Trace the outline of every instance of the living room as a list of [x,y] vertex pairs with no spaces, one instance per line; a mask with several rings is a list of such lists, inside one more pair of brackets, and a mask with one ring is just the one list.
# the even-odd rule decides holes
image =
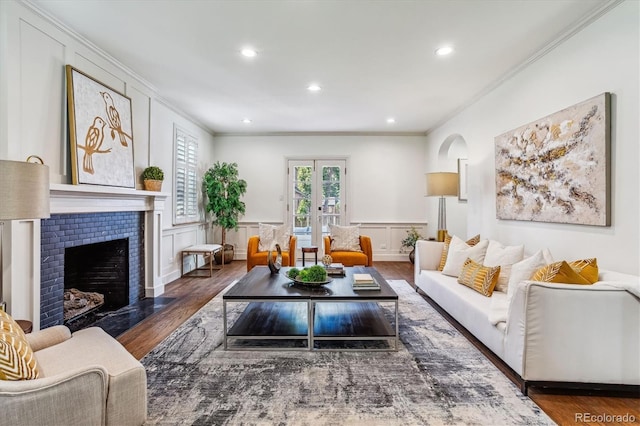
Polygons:
[[[0,159],[23,161],[32,154],[41,157],[50,170],[52,214],[113,211],[125,203],[144,213],[146,227],[153,230],[148,246],[144,287],[147,296],[161,296],[168,285],[181,277],[182,249],[191,245],[220,242],[220,232],[204,220],[189,224],[175,224],[172,185],[175,179],[173,151],[176,126],[197,139],[199,172],[203,172],[216,161],[237,163],[241,177],[249,183],[243,200],[248,207],[238,230],[226,236],[235,247],[236,260],[245,258],[247,237],[256,233],[259,223],[284,223],[286,215],[288,159],[345,158],[348,164],[349,220],[373,238],[374,261],[406,262],[407,254],[400,252],[402,239],[413,225],[426,237],[435,237],[439,199],[425,196],[424,174],[439,171],[457,172],[457,158],[468,158],[468,201],[447,198],[447,230],[465,239],[477,234],[509,244],[524,244],[528,253],[549,247],[556,259],[597,258],[601,268],[634,275],[640,274],[639,171],[639,56],[638,2],[632,1],[591,2],[589,13],[561,31],[550,32],[534,52],[521,57],[516,67],[476,92],[476,96],[459,102],[459,107],[426,128],[400,131],[383,121],[373,131],[337,127],[332,129],[240,131],[212,128],[166,100],[168,94],[160,93],[153,82],[128,67],[128,58],[107,53],[99,40],[89,40],[40,2],[0,1],[2,31],[0,65]],[[495,137],[505,132],[605,92],[611,93],[610,227],[497,219],[495,199]],[[126,189],[96,189],[89,185],[72,185],[64,66],[68,64],[132,99],[134,172],[137,190],[143,189],[138,175],[149,165],[161,166],[165,174],[163,193],[150,202],[145,194],[132,199]],[[2,233],[3,296],[13,317],[31,320],[38,331],[41,322],[40,221],[6,221]],[[440,101],[434,98],[427,104],[420,104],[424,115],[438,113]],[[199,88],[186,85],[183,91],[196,93]],[[253,127],[260,125],[258,117],[253,117]],[[492,52],[498,62],[500,52]],[[329,87],[319,96],[329,95]],[[78,197],[84,205],[77,208]]]

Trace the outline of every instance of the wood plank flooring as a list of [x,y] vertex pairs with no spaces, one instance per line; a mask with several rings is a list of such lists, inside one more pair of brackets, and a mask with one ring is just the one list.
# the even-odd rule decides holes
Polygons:
[[[246,261],[234,261],[208,278],[181,278],[167,285],[164,296],[178,299],[161,312],[153,315],[118,337],[119,341],[139,360],[236,278],[241,278],[246,272]],[[532,388],[528,395],[559,425],[574,425],[578,424],[601,425],[624,424],[623,422],[599,421],[585,421],[587,414],[594,416],[610,415],[633,416],[636,424],[640,422],[640,396],[602,392],[545,390]],[[385,279],[403,279],[413,285],[413,265],[408,262],[376,262],[375,266]],[[474,344],[512,380],[512,373],[486,348],[465,333]]]

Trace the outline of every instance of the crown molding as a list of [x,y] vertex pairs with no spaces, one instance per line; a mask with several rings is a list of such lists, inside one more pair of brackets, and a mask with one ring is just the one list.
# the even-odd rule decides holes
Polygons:
[[367,132],[345,131],[311,131],[307,132],[303,131],[298,131],[296,132],[216,132],[214,136],[218,137],[225,136],[229,136],[240,137],[245,136],[249,137],[264,136],[418,136],[422,137],[425,136],[425,132],[379,132],[371,131]]

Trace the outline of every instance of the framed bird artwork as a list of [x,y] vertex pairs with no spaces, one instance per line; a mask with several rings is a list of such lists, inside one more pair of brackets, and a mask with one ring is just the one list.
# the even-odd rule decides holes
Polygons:
[[132,126],[132,107],[130,98],[111,88],[69,65],[66,65],[66,71],[71,162],[73,184],[89,184],[131,188],[135,188]]

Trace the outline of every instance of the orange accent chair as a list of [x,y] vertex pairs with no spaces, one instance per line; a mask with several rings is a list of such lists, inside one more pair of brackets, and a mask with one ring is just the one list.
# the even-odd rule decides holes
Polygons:
[[332,262],[341,263],[345,266],[354,266],[356,265],[373,266],[373,251],[370,237],[362,235],[360,235],[360,245],[362,252],[348,251],[331,251],[330,236],[324,236],[324,247],[325,255],[330,255],[332,258]]
[[[258,235],[254,235],[249,238],[247,252],[247,272],[251,270],[254,266],[261,265],[267,265],[267,251],[259,251],[259,243],[260,239]],[[295,266],[296,259],[295,258],[297,240],[295,236],[291,235],[289,243],[289,250],[287,251],[282,250],[282,266]],[[275,250],[274,252],[273,251],[275,257]]]

